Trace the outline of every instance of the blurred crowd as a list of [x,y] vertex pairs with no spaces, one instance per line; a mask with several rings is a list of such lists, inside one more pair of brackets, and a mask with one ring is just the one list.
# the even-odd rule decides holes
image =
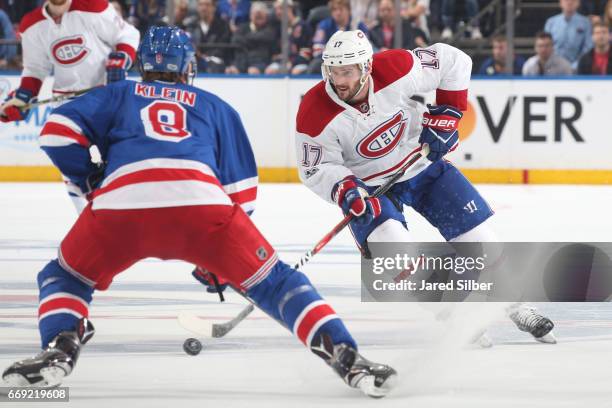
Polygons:
[[[612,0],[600,1],[559,0],[559,13],[548,18],[540,31],[535,34],[534,49],[534,55],[526,59],[519,55],[514,55],[514,64],[512,68],[512,74],[517,75],[534,76],[585,75],[612,75],[612,59],[610,55],[610,30],[612,22]],[[501,35],[491,37],[492,49],[491,56],[485,60],[476,73],[483,75],[493,75],[506,74],[510,71],[506,66],[506,57],[508,46],[506,37]]]
[[[361,29],[368,35],[376,52],[396,47],[411,49],[439,41],[456,43],[457,38],[490,45],[490,56],[474,65],[474,74],[491,75],[507,74],[506,59],[508,45],[505,35],[497,33],[487,6],[493,0],[401,0],[400,17],[402,37],[395,40],[396,10],[394,0],[300,0],[288,0],[288,60],[283,60],[281,50],[283,1],[226,0],[111,0],[112,4],[123,18],[143,32],[150,26],[173,23],[181,27],[190,35],[198,54],[198,68],[199,72],[237,74],[274,74],[288,72],[295,75],[320,73],[321,57],[324,46],[332,34],[339,29]],[[538,33],[532,33],[534,45],[533,56],[515,55],[512,73],[516,75],[605,75],[612,72],[612,60],[610,56],[610,26],[612,18],[612,0],[559,0],[557,5],[559,13],[548,18]],[[18,38],[17,26],[24,14],[43,4],[44,0],[0,0],[0,69],[20,69],[20,49],[14,42]]]

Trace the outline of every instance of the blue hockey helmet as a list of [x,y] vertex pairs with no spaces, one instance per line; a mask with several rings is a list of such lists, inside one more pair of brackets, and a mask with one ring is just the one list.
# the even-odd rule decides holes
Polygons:
[[139,62],[139,67],[142,73],[149,72],[168,72],[182,74],[188,73],[189,65],[193,63],[192,74],[195,75],[196,67],[195,50],[188,35],[181,29],[177,27],[153,26],[148,29],[141,42],[138,49],[137,54]]

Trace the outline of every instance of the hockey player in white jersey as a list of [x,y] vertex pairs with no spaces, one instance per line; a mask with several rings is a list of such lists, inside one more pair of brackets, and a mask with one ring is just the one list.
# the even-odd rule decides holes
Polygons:
[[[136,29],[121,18],[107,0],[48,0],[40,7],[25,15],[20,22],[19,29],[23,53],[23,71],[19,87],[11,92],[0,108],[0,121],[7,122],[24,120],[28,113],[27,105],[35,100],[46,77],[54,75],[53,91],[55,95],[67,94],[92,88],[123,79],[133,62],[140,35]],[[68,189],[79,212],[87,202],[75,196],[77,191],[68,184]]]
[[[352,213],[354,217],[349,226],[362,254],[369,256],[368,242],[411,242],[402,206],[411,206],[436,228],[448,242],[486,242],[497,241],[486,220],[494,213],[474,187],[444,156],[458,146],[458,125],[467,106],[467,96],[472,64],[470,57],[458,49],[441,43],[411,51],[400,49],[373,54],[372,47],[362,31],[335,32],[328,42],[323,53],[323,80],[305,94],[298,111],[296,127],[296,147],[300,177],[303,183],[324,200],[339,205],[345,214]],[[530,332],[538,341],[554,343],[552,322],[526,305],[515,304],[508,308],[508,314],[520,330]],[[427,158],[417,162],[401,177],[386,195],[376,198],[369,195],[421,150],[423,145],[428,145]],[[410,98],[415,94],[436,90],[436,105],[425,107]]]

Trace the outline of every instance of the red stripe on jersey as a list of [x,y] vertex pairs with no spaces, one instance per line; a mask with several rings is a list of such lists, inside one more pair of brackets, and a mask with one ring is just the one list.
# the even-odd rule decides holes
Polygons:
[[315,307],[309,311],[299,324],[299,325],[296,331],[296,336],[305,344],[311,331],[317,322],[329,315],[336,314],[329,304],[322,304]]
[[109,2],[106,0],[72,0],[72,2],[69,11],[81,11],[99,13],[104,11],[109,6]]
[[66,137],[74,140],[80,145],[85,147],[89,147],[90,143],[88,139],[82,134],[76,132],[72,129],[64,125],[58,123],[52,122],[47,122],[44,126],[39,137],[43,137],[48,135]]
[[39,91],[42,86],[42,80],[39,79],[34,77],[23,77],[21,80],[20,87],[29,90],[33,93],[34,96],[38,95]]
[[421,150],[421,147],[419,146],[412,151],[403,159],[398,163],[392,167],[383,171],[362,178],[363,181],[367,181],[378,177],[398,169],[399,168],[413,155]]
[[19,26],[18,30],[21,35],[29,28],[39,22],[45,20],[45,16],[44,16],[42,11],[42,7],[39,7],[24,15],[21,20]]
[[257,194],[257,187],[253,187],[248,189],[229,194],[228,194],[232,202],[240,204],[256,200]]
[[402,49],[396,49],[378,53],[373,56],[372,71],[372,77],[374,85],[374,92],[378,92],[388,86],[405,76],[411,71],[414,63],[413,58],[411,53]]
[[116,51],[119,52],[125,52],[130,58],[132,63],[136,58],[136,51],[133,47],[129,45],[124,43],[121,43],[116,45]]
[[214,177],[203,173],[199,171],[190,169],[167,169],[165,168],[155,169],[142,170],[133,172],[117,178],[106,186],[99,189],[93,193],[92,198],[99,196],[113,190],[132,184],[151,182],[176,181],[186,180],[201,181],[207,183],[216,185],[221,188],[219,181]]
[[313,138],[319,136],[325,127],[339,114],[345,109],[333,101],[327,93],[325,89],[325,82],[321,81],[307,92],[304,96],[300,104],[296,120],[296,128],[298,132],[305,134]]
[[454,91],[450,90],[436,89],[436,105],[450,105],[459,109],[462,111],[466,111],[468,106],[467,101],[467,89]]
[[45,302],[40,305],[38,312],[38,316],[41,316],[48,312],[59,309],[69,309],[74,311],[84,317],[88,317],[88,308],[84,304],[77,300],[69,298],[57,298]]

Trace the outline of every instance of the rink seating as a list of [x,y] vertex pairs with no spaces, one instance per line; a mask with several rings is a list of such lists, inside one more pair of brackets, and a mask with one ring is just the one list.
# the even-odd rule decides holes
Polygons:
[[[472,181],[482,183],[535,183],[612,184],[612,161],[609,157],[612,142],[605,119],[609,112],[609,103],[612,92],[612,79],[574,77],[545,79],[502,79],[474,78],[469,95],[470,106],[461,123],[461,147],[448,158],[461,167]],[[234,106],[242,117],[253,145],[260,169],[260,179],[264,182],[297,182],[295,148],[293,144],[294,121],[301,96],[319,80],[312,78],[204,76],[196,79],[195,85],[217,94]],[[36,140],[39,130],[52,108],[48,105],[34,109],[26,122],[12,124],[0,124],[0,181],[46,181],[59,180],[59,176],[37,146]],[[4,98],[7,92],[18,84],[18,75],[0,76],[0,98]],[[47,81],[39,98],[44,99],[50,96],[51,81]],[[421,100],[433,103],[432,94],[416,96]]]

